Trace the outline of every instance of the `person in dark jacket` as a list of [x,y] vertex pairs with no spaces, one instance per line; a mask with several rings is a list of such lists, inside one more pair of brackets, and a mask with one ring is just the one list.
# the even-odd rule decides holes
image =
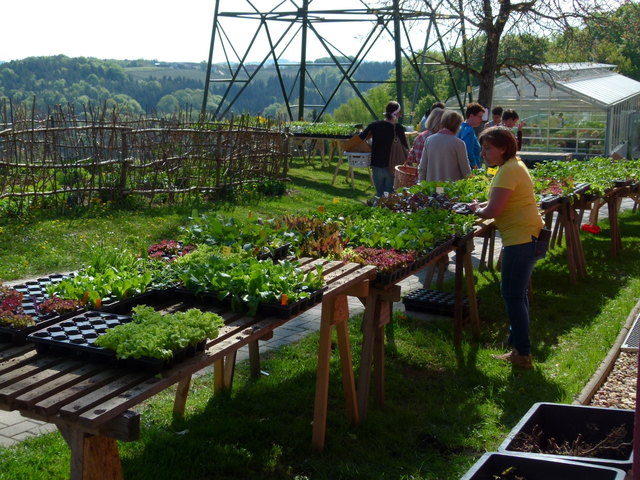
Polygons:
[[399,103],[395,101],[390,101],[386,106],[384,114],[385,119],[372,122],[359,134],[360,138],[365,139],[371,138],[372,142],[371,169],[372,167],[373,179],[377,197],[383,196],[385,192],[393,192],[394,177],[389,168],[389,163],[391,147],[395,139],[401,142],[404,147],[408,149],[408,145],[405,133],[405,128],[397,121],[401,116],[401,107]]

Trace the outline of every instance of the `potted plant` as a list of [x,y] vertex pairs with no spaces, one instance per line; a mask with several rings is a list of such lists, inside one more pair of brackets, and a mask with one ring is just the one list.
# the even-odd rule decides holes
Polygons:
[[519,454],[538,458],[559,458],[587,463],[627,469],[631,467],[632,457],[634,418],[634,411],[621,409],[539,402],[533,405],[513,429],[497,450],[503,453],[521,452]]
[[35,323],[31,315],[25,315],[22,305],[22,301],[23,297],[22,293],[10,287],[0,286],[0,326],[7,326],[18,329],[35,325]]

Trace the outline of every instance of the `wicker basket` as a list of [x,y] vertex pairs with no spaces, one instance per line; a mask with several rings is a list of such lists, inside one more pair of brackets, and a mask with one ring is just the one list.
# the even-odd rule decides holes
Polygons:
[[369,167],[371,163],[371,152],[362,153],[364,152],[345,152],[348,159],[349,166],[355,168],[362,168]]
[[412,186],[416,184],[418,175],[418,171],[417,167],[408,165],[398,165],[395,167],[394,184],[394,189]]

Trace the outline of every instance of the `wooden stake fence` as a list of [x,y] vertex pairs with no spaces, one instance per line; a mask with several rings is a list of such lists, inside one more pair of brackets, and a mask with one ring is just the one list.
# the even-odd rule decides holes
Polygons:
[[59,108],[38,119],[32,111],[30,118],[25,118],[25,110],[8,109],[0,107],[0,201],[13,202],[19,211],[30,205],[88,205],[94,198],[114,200],[129,195],[143,196],[151,203],[158,201],[177,203],[264,178],[281,178],[285,175],[288,155],[286,133],[276,125],[254,126],[248,117],[238,117],[226,123],[192,122],[186,118],[175,120],[146,118],[128,119],[115,112],[87,110],[81,115]]

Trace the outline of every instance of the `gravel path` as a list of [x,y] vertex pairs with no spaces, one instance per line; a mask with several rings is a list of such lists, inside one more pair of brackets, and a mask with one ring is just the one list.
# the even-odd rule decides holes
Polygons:
[[603,384],[596,392],[591,400],[590,405],[614,408],[635,409],[636,397],[637,369],[638,355],[634,352],[621,352],[615,362],[612,370]]

